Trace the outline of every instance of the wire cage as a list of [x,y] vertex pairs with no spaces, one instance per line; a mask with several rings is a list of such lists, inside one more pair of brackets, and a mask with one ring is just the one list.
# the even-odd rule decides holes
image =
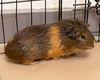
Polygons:
[[[6,40],[5,29],[4,14],[3,6],[7,4],[15,4],[16,8],[15,9],[15,14],[14,12],[15,16],[16,30],[17,33],[19,31],[19,27],[18,14],[18,4],[21,3],[29,2],[30,4],[30,21],[31,25],[34,25],[33,16],[33,6],[32,2],[35,1],[42,1],[40,0],[25,0],[21,1],[23,0],[18,0],[7,2],[3,2],[3,0],[1,0],[0,7],[1,5],[1,24],[2,34],[0,34],[1,35],[3,35],[3,43],[5,48]],[[78,18],[82,20],[87,23],[88,23],[89,19],[88,21],[89,17],[90,10],[93,8],[96,9],[96,14],[99,16],[100,15],[99,10],[100,5],[99,4],[99,0],[95,0],[96,4],[95,6],[91,6],[91,4],[90,0],[84,0],[84,3],[78,3],[77,5],[77,0],[75,0],[73,5],[74,7],[73,12],[72,10],[73,14],[73,19]],[[58,21],[63,19],[63,0],[58,0],[58,8],[57,10],[58,18],[57,17]],[[44,18],[44,24],[47,24],[47,19],[48,21],[47,14],[47,1],[49,0],[44,0],[44,14],[43,12]],[[97,41],[100,41],[100,18],[99,21],[98,28],[99,26],[98,31],[94,32],[91,33],[95,34],[96,32],[97,36]],[[83,7],[80,8],[76,8],[80,6],[81,6]]]
[[[98,18],[98,25],[97,23],[98,27],[98,30],[94,31],[91,32],[96,36],[97,39],[96,39],[99,43],[100,41],[100,17],[99,19],[100,14],[99,10],[100,6],[99,1],[100,3],[100,0],[93,0],[95,1],[95,5],[93,7],[92,2],[91,0],[84,0],[84,3],[78,3],[77,5],[77,0],[75,0],[75,4],[73,5],[74,7],[73,12],[74,10],[74,19],[77,17],[78,18],[82,20],[86,23],[92,24],[90,23],[89,22],[89,15],[92,11],[93,10],[97,16]],[[80,14],[78,13],[82,12],[81,13],[82,18],[80,18]],[[77,9],[78,6],[82,6],[82,8],[79,8]],[[77,16],[78,14],[78,17]],[[95,20],[94,19],[94,21],[95,21]],[[95,28],[95,27],[94,26],[94,28]]]

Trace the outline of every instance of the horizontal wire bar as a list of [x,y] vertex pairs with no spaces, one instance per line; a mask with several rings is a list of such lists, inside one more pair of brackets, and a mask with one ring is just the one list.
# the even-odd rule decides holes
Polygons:
[[97,31],[93,32],[90,33],[99,33],[99,31],[95,32]]
[[84,4],[85,3],[81,4],[73,4],[73,6],[77,6],[84,5],[90,5],[92,3],[88,3]]
[[[7,4],[16,3],[16,1],[11,1],[13,2],[4,2],[0,3],[1,4]],[[32,1],[30,0],[27,0],[23,1],[17,1],[17,3],[28,2]],[[42,1],[40,0],[31,0],[34,1]]]
[[94,6],[90,7],[90,9],[93,8],[100,8],[100,6],[96,7],[98,6]]
[[[83,10],[84,11],[86,9],[82,8],[84,9],[73,9],[73,11],[82,11]],[[88,9],[97,8],[95,6],[87,8]],[[99,11],[100,6],[98,9]]]
[[[84,9],[73,9],[73,11],[84,11],[86,9],[82,8]],[[86,11],[88,9],[87,7]]]

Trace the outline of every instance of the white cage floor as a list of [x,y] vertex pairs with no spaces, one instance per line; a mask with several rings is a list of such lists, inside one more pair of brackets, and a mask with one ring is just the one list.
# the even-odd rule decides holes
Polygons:
[[4,51],[4,44],[0,44],[0,53],[3,53]]
[[55,60],[46,60],[40,61],[36,64],[30,65],[23,65],[10,62],[6,61],[8,60],[6,59],[4,54],[1,54],[0,57],[0,80],[100,80],[100,43],[97,43],[95,48],[91,50],[89,50],[83,53],[79,54],[76,55],[76,56]]

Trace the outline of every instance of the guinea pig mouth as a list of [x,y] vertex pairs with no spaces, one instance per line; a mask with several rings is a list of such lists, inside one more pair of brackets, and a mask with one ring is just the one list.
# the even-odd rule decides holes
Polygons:
[[94,47],[94,45],[87,47],[87,49],[93,49]]

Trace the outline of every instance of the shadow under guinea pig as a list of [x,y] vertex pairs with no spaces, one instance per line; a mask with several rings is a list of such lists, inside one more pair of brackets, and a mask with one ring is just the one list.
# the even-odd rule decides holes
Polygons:
[[[89,55],[90,54],[86,51],[82,51],[80,52],[74,53],[68,56],[64,56],[57,59],[63,59],[76,58],[87,58]],[[45,61],[50,61],[55,59],[52,58],[48,58],[50,59],[38,59],[34,61],[40,62]]]
[[[14,60],[10,59],[6,56],[5,57],[6,61],[9,63],[17,64],[22,65],[27,65],[27,64],[23,64],[19,63]],[[51,58],[47,59],[37,59],[32,62],[37,62],[50,61],[54,59]],[[28,64],[30,65],[31,65],[33,64]]]
[[[86,51],[82,51],[80,52],[74,53],[68,56],[64,56],[57,59],[63,59],[76,58],[87,58],[89,55],[90,54]],[[48,59],[40,59],[34,60],[37,62],[50,61],[55,59],[50,58]],[[9,59],[7,59],[9,58],[5,56],[5,60],[6,58],[7,62],[10,62],[16,64],[16,63],[19,64],[21,64],[16,62],[16,61]]]
[[89,55],[90,54],[86,51],[79,51],[81,52],[74,53],[68,56],[64,56],[60,58],[64,58],[64,59],[76,57],[77,58],[87,58]]

